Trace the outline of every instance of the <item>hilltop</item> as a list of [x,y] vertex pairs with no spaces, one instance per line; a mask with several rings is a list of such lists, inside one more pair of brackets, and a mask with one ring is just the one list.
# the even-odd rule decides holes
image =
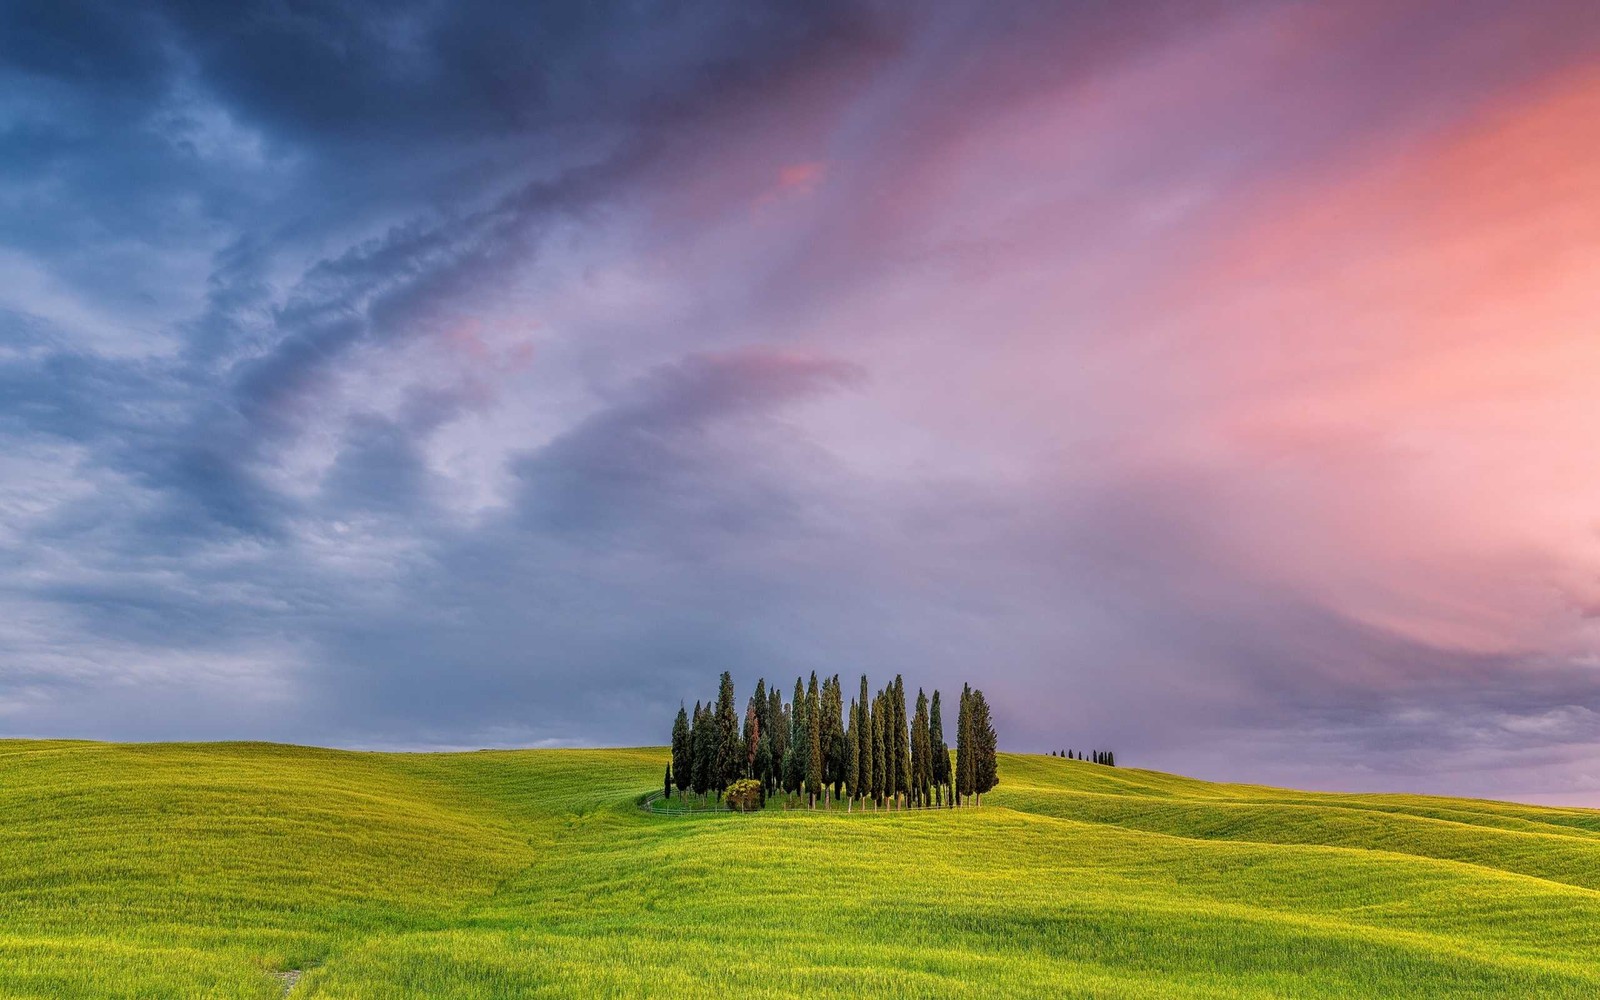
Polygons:
[[0,741],[0,998],[278,998],[291,970],[303,970],[291,996],[326,1000],[641,995],[1068,997],[1594,997],[1600,988],[1600,811],[1398,795],[1335,795],[1230,785],[1049,757],[1000,754],[1001,783],[978,809],[844,815],[800,810],[691,816],[651,815],[638,802],[660,785],[667,749],[378,754],[261,744],[136,745]]

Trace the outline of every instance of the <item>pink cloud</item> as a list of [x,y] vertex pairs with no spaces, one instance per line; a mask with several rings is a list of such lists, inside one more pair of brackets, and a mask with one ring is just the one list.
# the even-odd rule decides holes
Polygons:
[[827,173],[827,165],[819,161],[788,164],[778,171],[777,186],[780,192],[795,194],[809,194],[824,181]]
[[1234,507],[1252,521],[1242,536],[1258,572],[1283,576],[1357,619],[1428,643],[1477,652],[1575,651],[1590,633],[1574,611],[1600,598],[1599,463],[1593,442],[1600,423],[1600,344],[1592,318],[1600,313],[1600,172],[1600,75],[1575,71],[1505,96],[1469,121],[1439,134],[1379,143],[1351,162],[1287,176],[1273,188],[1239,201],[1188,270],[1173,277],[1144,321],[1174,329],[1188,358],[1153,368],[1154,391],[1185,400],[1183,436],[1209,448],[1209,458],[1242,476]]
[[483,321],[476,319],[468,319],[445,330],[442,338],[444,343],[455,352],[477,361],[487,361],[490,357],[490,350],[482,335]]
[[[1600,422],[1599,284],[1600,202],[1600,77],[1576,68],[1463,98],[1447,116],[1427,107],[1380,127],[1294,133],[1302,117],[1326,103],[1328,83],[1294,76],[1332,29],[1346,46],[1374,35],[1378,21],[1310,11],[1182,40],[1114,74],[1033,94],[1001,111],[955,106],[931,143],[884,150],[837,220],[822,219],[789,282],[815,281],[822,267],[844,275],[804,334],[846,345],[874,374],[876,421],[840,419],[864,469],[914,436],[884,426],[916,427],[932,463],[1002,480],[1045,479],[1065,495],[1128,479],[1197,491],[1193,529],[1214,538],[1220,574],[1252,579],[1385,633],[1464,654],[1571,655],[1594,637],[1577,610],[1600,601],[1600,459],[1591,445]],[[1209,168],[1223,133],[1254,137],[1252,116],[1228,109],[1292,78],[1272,128],[1259,130],[1277,156]],[[1316,141],[1326,155],[1306,156],[1294,144]],[[859,164],[838,183],[861,184]]]

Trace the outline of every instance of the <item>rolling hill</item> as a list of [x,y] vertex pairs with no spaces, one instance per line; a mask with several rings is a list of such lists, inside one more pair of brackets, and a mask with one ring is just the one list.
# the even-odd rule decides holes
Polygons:
[[1046,757],[1002,755],[1000,784],[981,809],[854,815],[772,811],[753,815],[651,815],[638,802],[659,784],[665,749],[378,754],[261,744],[118,744],[0,740],[0,998],[320,998],[324,1000],[665,995],[1015,997],[1592,997],[1600,995],[1600,811],[1396,795],[1333,795],[1231,785]]

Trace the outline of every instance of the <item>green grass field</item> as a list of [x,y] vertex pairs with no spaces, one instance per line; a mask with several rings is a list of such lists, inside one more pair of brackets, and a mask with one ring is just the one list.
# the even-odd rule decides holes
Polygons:
[[305,970],[291,997],[330,999],[691,996],[896,997],[1600,997],[1600,812],[1394,795],[1328,795],[1229,785],[1043,757],[1002,755],[1001,784],[979,810],[862,814],[649,815],[637,801],[660,784],[664,749],[387,755],[257,744],[151,745],[0,741],[0,998],[281,998],[283,970]]

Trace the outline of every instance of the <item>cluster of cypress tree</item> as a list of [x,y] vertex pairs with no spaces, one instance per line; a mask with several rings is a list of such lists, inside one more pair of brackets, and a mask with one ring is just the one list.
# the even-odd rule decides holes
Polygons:
[[869,680],[862,675],[858,694],[846,706],[839,675],[821,679],[813,672],[807,685],[797,677],[792,700],[785,702],[779,689],[760,679],[744,713],[741,732],[730,673],[723,672],[715,702],[696,702],[692,714],[681,705],[672,730],[672,760],[666,773],[665,789],[719,798],[733,782],[747,778],[759,782],[763,796],[782,793],[803,798],[811,808],[843,797],[851,810],[857,802],[878,808],[943,807],[977,801],[998,783],[997,738],[984,694],[965,685],[958,708],[954,764],[943,730],[940,693],[917,692],[913,716],[907,720],[905,687],[901,676],[869,698]]
[[1085,758],[1083,751],[1069,750],[1050,751],[1051,756],[1057,756],[1069,759],[1084,760],[1086,759],[1093,763],[1116,767],[1114,751],[1089,751],[1089,757]]

